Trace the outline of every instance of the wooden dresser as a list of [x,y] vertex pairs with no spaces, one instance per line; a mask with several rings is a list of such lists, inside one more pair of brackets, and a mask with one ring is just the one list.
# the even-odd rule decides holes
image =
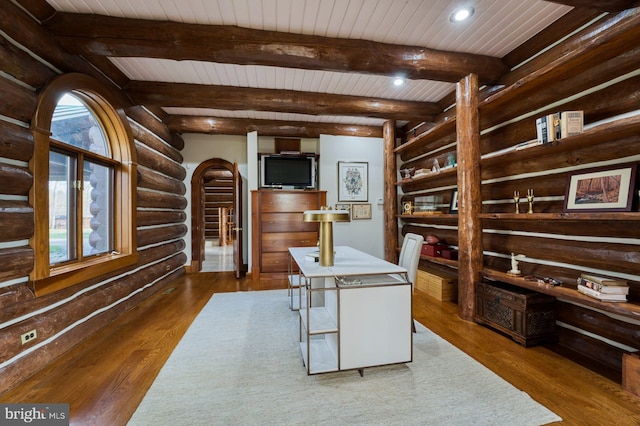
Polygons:
[[254,190],[252,195],[252,277],[256,279],[264,274],[269,274],[274,277],[280,276],[285,277],[288,271],[289,258],[288,247],[296,247],[313,246],[317,244],[319,227],[318,223],[309,223],[303,222],[303,212],[307,210],[315,210],[326,204],[326,191],[290,190]]

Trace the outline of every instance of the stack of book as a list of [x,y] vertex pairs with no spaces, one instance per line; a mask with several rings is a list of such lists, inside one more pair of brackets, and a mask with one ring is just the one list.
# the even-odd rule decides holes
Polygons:
[[582,133],[584,116],[583,111],[565,111],[546,115],[537,119],[536,118],[537,138],[538,144],[546,143]]
[[554,114],[549,114],[536,119],[537,141],[538,144],[546,143],[551,142],[555,139],[555,123]]
[[626,302],[629,290],[628,283],[624,280],[609,278],[585,274],[581,274],[581,276],[577,279],[578,289],[579,292],[602,301],[621,302]]

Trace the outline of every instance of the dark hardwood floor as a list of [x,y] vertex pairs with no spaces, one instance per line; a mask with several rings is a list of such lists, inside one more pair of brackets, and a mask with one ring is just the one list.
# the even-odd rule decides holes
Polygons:
[[[1,402],[70,403],[72,425],[125,425],[175,346],[212,294],[219,292],[252,291],[286,287],[285,281],[236,280],[232,273],[202,273],[188,275],[177,280],[24,382],[0,397]],[[418,291],[414,298],[414,318],[562,417],[561,425],[640,425],[640,400],[622,390],[619,384],[587,369],[545,347],[524,348],[511,340],[482,326],[461,320],[457,316],[457,306],[450,302],[440,302]]]

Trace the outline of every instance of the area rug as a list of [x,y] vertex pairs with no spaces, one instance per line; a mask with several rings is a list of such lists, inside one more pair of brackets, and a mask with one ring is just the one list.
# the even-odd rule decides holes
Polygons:
[[373,425],[542,425],[562,419],[426,328],[418,324],[414,340],[414,358],[412,363],[364,369],[364,378],[356,371],[350,371],[307,376],[300,353],[298,312],[289,311],[286,290],[215,294],[197,317],[164,366],[131,419],[129,425],[319,425],[323,424],[340,425],[354,424]]

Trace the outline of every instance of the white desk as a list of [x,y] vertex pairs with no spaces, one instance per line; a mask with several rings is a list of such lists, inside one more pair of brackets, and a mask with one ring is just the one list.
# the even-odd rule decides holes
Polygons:
[[[308,374],[354,369],[362,370],[367,367],[408,362],[412,362],[412,338],[411,283],[407,281],[406,269],[349,247],[340,246],[335,248],[334,266],[321,266],[316,262],[306,259],[306,254],[317,249],[316,247],[298,247],[289,249],[292,261],[298,264],[300,288],[300,347]],[[344,277],[342,283],[336,277]]]

